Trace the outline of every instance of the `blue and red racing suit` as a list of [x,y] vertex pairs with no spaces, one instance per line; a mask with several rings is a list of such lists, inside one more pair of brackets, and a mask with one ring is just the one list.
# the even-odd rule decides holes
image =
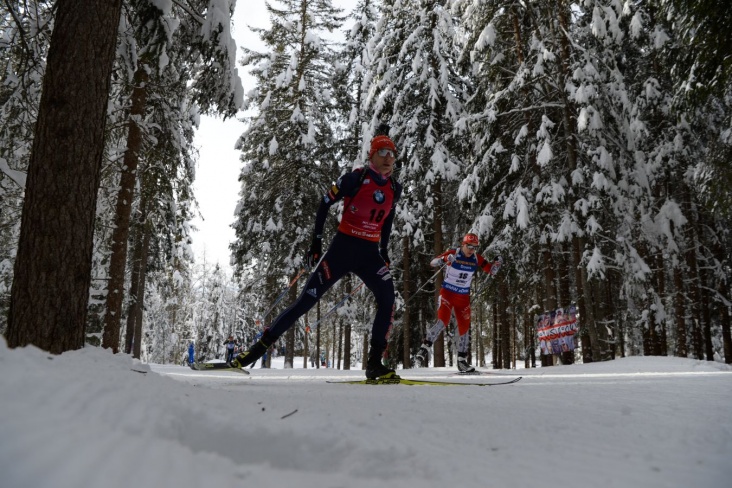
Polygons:
[[[442,260],[448,263],[445,269],[443,281],[438,303],[437,321],[427,332],[426,339],[432,344],[443,328],[447,326],[454,310],[458,331],[458,352],[467,352],[468,346],[467,333],[470,327],[471,318],[470,297],[470,286],[475,273],[479,268],[490,274],[493,264],[477,252],[469,257],[465,256],[460,248],[453,248],[436,257],[435,260]],[[448,255],[454,255],[455,259],[451,264],[448,259]]]
[[395,206],[401,195],[402,187],[391,177],[386,178],[369,168],[364,168],[342,175],[322,199],[316,215],[314,235],[321,236],[330,206],[341,200],[345,201],[343,215],[337,232],[323,258],[310,277],[298,299],[273,321],[267,333],[275,341],[303,315],[312,308],[328,289],[349,272],[359,277],[374,295],[377,303],[377,310],[372,327],[371,346],[373,351],[380,354],[386,349],[387,335],[391,326],[395,294],[393,281],[388,268],[378,250],[387,248],[393,222]]

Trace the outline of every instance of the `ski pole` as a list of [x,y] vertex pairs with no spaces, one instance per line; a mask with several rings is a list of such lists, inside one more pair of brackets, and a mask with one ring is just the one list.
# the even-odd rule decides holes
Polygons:
[[305,271],[305,269],[301,268],[296,276],[280,294],[275,300],[272,304],[262,316],[259,321],[259,322],[263,321],[276,306],[284,297],[290,289],[299,279]]
[[502,266],[503,260],[499,255],[493,262],[494,263],[498,262],[498,269],[497,267],[496,273],[491,272],[488,277],[486,281],[474,294],[475,297],[479,297],[481,294],[487,287],[491,281],[491,278],[493,278],[500,268]]
[[435,273],[417,290],[414,293],[400,308],[400,309],[403,308],[415,298],[421,290],[425,288],[432,280],[436,278],[439,273],[444,269],[447,263],[443,263]]
[[327,312],[318,320],[314,323],[310,325],[311,330],[312,329],[343,305],[347,300],[355,295],[355,294],[364,284],[362,281],[361,284],[354,289],[351,293],[347,295]]
[[489,275],[488,279],[486,281],[474,294],[475,298],[479,297],[489,284],[493,275]]

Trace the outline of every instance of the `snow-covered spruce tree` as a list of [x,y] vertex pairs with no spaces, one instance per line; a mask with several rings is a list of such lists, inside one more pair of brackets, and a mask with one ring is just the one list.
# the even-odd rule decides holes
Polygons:
[[[372,122],[364,133],[371,135],[380,122],[387,122],[391,127],[390,133],[399,150],[397,177],[406,189],[398,207],[393,241],[397,242],[405,235],[411,238],[410,276],[433,275],[427,264],[432,255],[442,252],[467,230],[465,221],[460,221],[460,209],[448,204],[455,192],[462,163],[462,147],[455,138],[454,123],[462,113],[463,98],[466,91],[465,81],[456,73],[455,20],[446,1],[397,0],[393,2],[386,2],[369,47],[369,73],[364,85],[367,95],[363,102]],[[422,323],[415,322],[412,326],[412,348],[418,347],[426,324],[435,316],[432,303],[420,316]],[[399,358],[408,356],[399,350],[403,345],[400,329],[397,323],[390,343],[391,355]],[[435,350],[435,366],[444,365],[443,343],[438,339]],[[398,253],[394,258],[395,263],[402,262]],[[363,139],[366,146],[370,137]]]
[[609,6],[586,2],[585,23],[586,37],[601,63],[591,64],[588,55],[584,69],[578,78],[578,95],[583,96],[578,123],[583,132],[584,152],[593,155],[592,185],[601,195],[604,217],[597,220],[598,234],[612,251],[604,253],[596,246],[591,261],[602,274],[606,267],[617,278],[620,289],[618,304],[628,312],[627,323],[619,316],[616,322],[626,327],[625,336],[617,335],[619,342],[627,338],[630,351],[638,350],[641,341],[643,354],[666,354],[670,351],[686,357],[688,339],[695,336],[697,349],[701,346],[699,331],[690,321],[691,330],[687,331],[687,317],[695,314],[686,294],[699,288],[696,267],[690,260],[696,239],[688,220],[690,215],[682,209],[692,196],[693,162],[700,148],[690,130],[688,114],[673,109],[673,83],[671,74],[679,47],[674,37],[672,25],[660,10],[657,2]]
[[130,221],[135,195],[139,162],[144,153],[145,132],[149,132],[149,128],[145,127],[147,111],[147,99],[155,82],[161,63],[165,69],[166,62],[161,62],[161,57],[169,46],[168,21],[161,10],[146,0],[131,0],[125,10],[127,28],[122,31],[127,49],[123,52],[129,56],[123,58],[125,62],[121,67],[129,84],[123,87],[120,94],[127,99],[123,102],[127,116],[127,120],[120,135],[126,139],[122,146],[123,155],[119,162],[119,180],[111,236],[105,312],[102,347],[110,348],[116,353],[119,349],[121,323],[127,261],[128,239],[130,232]]
[[[245,108],[256,112],[248,121],[248,126],[236,145],[242,152],[241,190],[234,227],[237,239],[231,246],[236,273],[254,261],[259,267],[254,279],[264,279],[259,286],[268,286],[268,293],[271,297],[291,280],[303,265],[303,258],[312,233],[313,214],[320,198],[338,172],[336,145],[330,121],[335,111],[331,82],[335,77],[333,44],[326,36],[341,25],[340,11],[334,8],[328,0],[284,0],[281,9],[268,5],[272,23],[270,29],[255,29],[266,46],[267,52],[255,52],[245,48],[244,65],[251,66],[258,85],[245,96]],[[286,337],[288,356],[294,350],[294,329]]]
[[[171,4],[160,6],[143,0],[129,2],[120,51],[120,75],[119,107],[123,109],[123,129],[118,132],[125,142],[118,143],[123,155],[119,160],[119,188],[116,199],[115,221],[112,227],[108,288],[116,292],[106,294],[107,308],[103,346],[118,349],[119,333],[124,290],[125,271],[128,263],[127,249],[132,209],[137,203],[136,187],[145,190],[139,169],[158,164],[160,170],[172,171],[166,178],[145,180],[151,182],[169,180],[173,191],[165,194],[175,199],[188,192],[195,174],[192,158],[192,124],[197,124],[197,110],[190,110],[197,105],[204,112],[229,116],[234,114],[241,102],[241,87],[234,63],[234,43],[230,33],[231,2],[227,0],[193,2],[184,7]],[[162,194],[146,200],[152,207],[144,211],[145,215],[154,219],[156,204],[167,199]],[[181,163],[190,167],[179,172]],[[128,349],[132,337],[128,334]],[[132,326],[128,316],[128,330]]]
[[462,13],[465,35],[460,63],[474,85],[466,116],[457,127],[470,139],[474,159],[460,186],[459,197],[470,206],[475,228],[484,235],[492,236],[495,248],[501,252],[510,264],[502,275],[512,283],[508,292],[515,307],[512,313],[530,321],[523,324],[526,331],[534,320],[526,310],[542,311],[568,305],[577,298],[571,291],[573,274],[569,272],[571,260],[567,258],[572,248],[572,228],[564,228],[570,206],[566,197],[572,190],[568,176],[571,167],[572,109],[564,93],[564,82],[572,54],[563,48],[562,15],[566,15],[568,6],[544,1],[527,2],[456,2],[455,8]]
[[0,333],[5,332],[13,274],[13,267],[17,246],[26,176],[46,60],[52,25],[52,2],[42,1],[30,1],[19,4],[4,2],[0,7],[0,30],[3,34],[0,44],[0,123]]
[[732,204],[729,189],[732,173],[729,163],[732,152],[732,54],[732,12],[722,0],[705,0],[692,2],[681,0],[667,0],[660,3],[664,8],[663,16],[674,21],[674,33],[683,48],[676,51],[671,71],[674,85],[674,109],[685,112],[693,133],[705,135],[684,142],[703,145],[704,156],[695,157],[693,193],[699,200],[699,209],[690,218],[691,225],[700,237],[698,246],[700,283],[698,290],[704,332],[704,353],[707,358],[724,356],[726,362],[732,363],[732,338],[730,332],[729,294],[730,268],[732,241],[730,219]]

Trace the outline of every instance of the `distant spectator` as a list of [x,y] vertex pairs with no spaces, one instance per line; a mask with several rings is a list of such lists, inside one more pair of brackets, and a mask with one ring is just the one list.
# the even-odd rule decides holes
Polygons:
[[191,364],[195,362],[194,348],[194,344],[192,340],[188,346],[188,360],[189,364]]
[[232,361],[234,357],[235,350],[238,345],[236,341],[231,334],[225,342],[224,340],[224,345],[226,349],[226,362],[228,363]]

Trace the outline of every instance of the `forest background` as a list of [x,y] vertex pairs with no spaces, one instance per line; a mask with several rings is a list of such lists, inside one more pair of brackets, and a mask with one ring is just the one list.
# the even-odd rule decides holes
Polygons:
[[[84,0],[88,7],[69,15],[71,2],[26,1],[0,6],[0,60],[3,64],[0,99],[0,328],[11,347],[34,344],[55,354],[89,344],[124,351],[151,363],[182,362],[190,340],[207,360],[220,357],[228,334],[247,344],[298,291],[318,199],[340,174],[364,164],[369,141],[379,123],[388,123],[399,151],[396,176],[406,190],[397,210],[390,250],[398,297],[389,351],[392,362],[409,368],[425,328],[435,320],[434,299],[441,281],[427,263],[469,230],[479,234],[485,257],[504,256],[501,274],[474,286],[472,352],[477,364],[503,368],[557,361],[600,361],[628,355],[666,355],[732,362],[730,321],[730,193],[732,15],[724,0],[569,1],[561,0],[472,1],[360,0],[350,13],[334,8],[329,0],[284,0],[268,3],[271,26],[255,30],[265,47],[260,53],[243,45],[239,62],[230,29],[234,0]],[[197,209],[192,190],[198,156],[192,141],[201,114],[230,117],[246,112],[237,148],[241,151],[240,192],[231,247],[234,276],[193,261],[190,224]],[[344,370],[362,357],[373,315],[373,300],[354,278],[345,280],[282,339],[290,366],[294,354],[324,353]],[[534,321],[541,312],[575,304],[581,317],[577,352],[560,358],[538,357]],[[109,46],[109,71],[88,62],[90,49]],[[435,367],[451,362],[451,348],[439,339],[435,345]],[[104,104],[101,124],[86,115],[84,97]],[[236,66],[248,67],[257,85],[244,94]],[[83,24],[77,17],[105,8],[107,23]],[[79,97],[78,106],[47,95],[66,91]],[[338,223],[333,214],[328,222],[326,242]],[[102,131],[74,133],[87,123]],[[88,72],[103,82],[86,85]],[[107,88],[87,92],[83,86]]]

